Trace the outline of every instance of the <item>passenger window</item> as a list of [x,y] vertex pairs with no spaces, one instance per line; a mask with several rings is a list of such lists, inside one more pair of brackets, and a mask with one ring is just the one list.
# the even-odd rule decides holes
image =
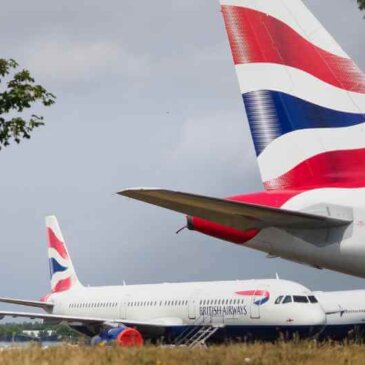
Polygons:
[[308,303],[308,298],[305,296],[293,296],[294,302],[299,303]]
[[283,296],[280,296],[275,300],[275,304],[280,304],[281,300],[282,302]]
[[309,296],[308,298],[311,304],[312,303],[318,303],[318,301],[315,296]]
[[282,304],[285,304],[293,302],[292,301],[292,297],[290,296],[286,296],[283,301]]

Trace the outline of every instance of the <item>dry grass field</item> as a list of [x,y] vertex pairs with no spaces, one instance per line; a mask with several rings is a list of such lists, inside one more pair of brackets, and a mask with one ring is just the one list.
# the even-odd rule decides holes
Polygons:
[[365,345],[351,344],[317,344],[313,342],[297,343],[259,344],[245,345],[215,346],[205,349],[169,348],[149,347],[126,349],[115,347],[96,348],[79,346],[61,346],[45,349],[35,346],[24,349],[3,349],[0,353],[0,365],[24,364],[55,365],[63,364],[68,365],[92,364],[145,365],[181,365],[186,364],[197,365],[217,365],[221,364],[234,365],[242,364],[263,365],[269,364],[292,365],[310,364],[317,365],[329,364],[333,365],[342,364],[365,364]]

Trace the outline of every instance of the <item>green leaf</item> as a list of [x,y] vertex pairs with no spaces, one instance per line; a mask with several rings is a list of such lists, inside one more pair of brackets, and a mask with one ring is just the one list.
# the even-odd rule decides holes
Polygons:
[[47,91],[43,86],[36,84],[34,79],[31,75],[30,71],[24,69],[17,72],[18,64],[14,59],[0,59],[0,85],[5,77],[8,80],[4,90],[0,90],[0,148],[7,146],[12,142],[20,143],[24,139],[29,139],[33,130],[45,124],[42,116],[31,115],[31,117],[25,117],[22,113],[32,108],[35,104],[39,103],[46,107],[53,105],[56,99],[55,95]]

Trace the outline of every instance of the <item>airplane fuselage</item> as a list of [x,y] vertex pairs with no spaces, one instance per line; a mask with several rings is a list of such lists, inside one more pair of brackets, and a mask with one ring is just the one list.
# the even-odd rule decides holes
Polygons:
[[[110,319],[124,319],[130,321],[154,323],[159,325],[154,334],[149,330],[148,337],[154,337],[163,335],[167,337],[176,337],[181,331],[190,326],[213,326],[221,328],[221,335],[225,338],[231,336],[245,338],[253,337],[259,332],[265,331],[266,338],[277,337],[281,333],[291,333],[298,332],[306,335],[313,334],[325,324],[325,315],[320,305],[316,302],[311,302],[309,297],[313,298],[309,290],[298,284],[280,280],[251,280],[247,281],[209,282],[143,285],[100,287],[75,287],[68,291],[51,295],[48,300],[54,304],[52,314],[82,317],[91,317],[104,318],[106,322]],[[286,295],[293,296],[292,301],[282,305],[275,304],[277,297]],[[294,302],[294,296],[299,298],[304,302]]]

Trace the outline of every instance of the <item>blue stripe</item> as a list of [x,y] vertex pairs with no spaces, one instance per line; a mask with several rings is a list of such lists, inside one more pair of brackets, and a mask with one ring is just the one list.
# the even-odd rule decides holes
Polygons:
[[347,127],[357,125],[365,121],[365,114],[360,114],[342,112],[322,107],[287,94],[279,92],[263,90],[265,91],[256,91],[243,94],[243,98],[257,155],[260,155],[263,150],[273,141],[281,136],[294,131],[313,128],[332,128]]
[[59,272],[63,272],[67,270],[67,267],[65,267],[58,263],[58,261],[53,258],[52,257],[49,261],[50,265],[51,277],[56,273]]
[[254,304],[259,306],[264,304],[268,302],[270,300],[268,299],[270,298],[267,297],[263,298],[254,302]]

